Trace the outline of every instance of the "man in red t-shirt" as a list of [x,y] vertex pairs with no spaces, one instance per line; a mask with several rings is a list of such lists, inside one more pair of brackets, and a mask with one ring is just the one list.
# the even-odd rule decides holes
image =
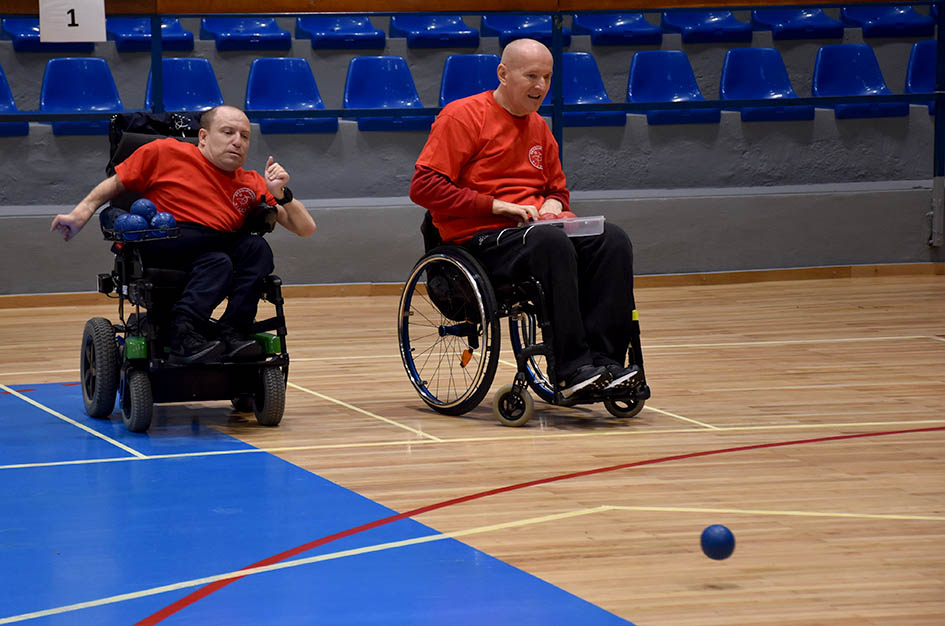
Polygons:
[[[254,171],[242,169],[249,149],[251,128],[249,120],[240,109],[222,105],[202,114],[197,146],[169,138],[146,143],[115,168],[115,174],[98,184],[70,213],[57,215],[50,226],[68,241],[78,233],[100,206],[129,190],[153,201],[159,210],[173,215],[180,229],[180,237],[149,241],[141,246],[146,259],[162,267],[186,270],[191,274],[181,299],[174,305],[170,361],[177,363],[198,363],[217,359],[254,357],[260,348],[248,335],[255,316],[264,278],[274,270],[272,250],[262,237],[239,232],[253,208],[262,203],[277,206],[277,222],[303,238],[312,235],[317,227],[304,205],[293,197],[287,185],[290,176],[270,155],[263,176]],[[203,330],[213,311],[225,299],[229,300],[220,321],[220,339],[207,338]]]
[[631,388],[640,379],[637,366],[625,367],[634,302],[631,241],[621,228],[608,223],[600,236],[569,238],[558,228],[516,228],[545,214],[570,217],[568,192],[556,141],[538,112],[550,86],[554,58],[542,43],[522,38],[505,47],[498,70],[499,88],[449,103],[439,114],[416,164],[410,190],[411,200],[428,210],[444,241],[463,244],[481,261],[492,278],[504,283],[533,277],[539,281],[550,304],[556,374],[563,397],[594,390]]

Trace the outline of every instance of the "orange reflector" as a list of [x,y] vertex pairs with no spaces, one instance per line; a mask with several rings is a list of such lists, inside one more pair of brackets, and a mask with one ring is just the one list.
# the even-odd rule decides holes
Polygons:
[[471,349],[467,348],[461,355],[460,361],[461,367],[465,368],[471,359],[473,353]]

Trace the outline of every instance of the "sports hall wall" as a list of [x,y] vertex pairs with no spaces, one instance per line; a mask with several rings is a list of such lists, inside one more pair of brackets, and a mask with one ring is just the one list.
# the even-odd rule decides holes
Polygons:
[[[723,111],[720,124],[649,125],[643,114],[629,114],[625,127],[569,127],[564,129],[564,165],[578,215],[602,215],[626,228],[634,240],[638,274],[663,274],[868,264],[942,262],[943,248],[929,247],[933,119],[925,105],[912,105],[906,117],[836,120],[832,110],[818,108],[813,121],[743,122],[738,112]],[[312,212],[320,229],[313,238],[302,240],[279,230],[269,236],[277,255],[277,272],[287,284],[401,282],[422,251],[418,228],[423,212],[406,198],[414,162],[426,139],[426,131],[361,132],[354,120],[341,120],[337,134],[261,134],[256,126],[247,166],[260,170],[271,153],[291,172],[293,190]],[[31,121],[28,136],[0,138],[0,294],[94,291],[96,274],[110,270],[112,258],[93,223],[68,245],[47,231],[53,214],[70,210],[103,176],[108,154],[108,136],[77,137],[53,136],[49,125]],[[259,56],[296,56],[308,60],[327,108],[341,108],[347,65],[354,56],[380,54],[405,57],[424,106],[436,106],[444,60],[452,53],[501,53],[497,37],[482,36],[478,49],[409,49],[404,39],[388,37],[384,51],[314,50],[308,40],[294,38],[289,52],[220,52],[212,41],[199,40],[200,18],[183,17],[182,26],[196,35],[194,52],[164,54],[209,58],[227,104],[242,106],[250,63]],[[755,31],[751,43],[683,44],[679,34],[664,33],[660,45],[634,46],[593,46],[588,35],[573,35],[568,51],[588,51],[595,57],[611,101],[624,103],[631,59],[638,50],[680,49],[689,57],[702,93],[708,99],[718,98],[724,52],[736,46],[775,47],[780,51],[797,95],[809,97],[817,48],[841,39],[774,41],[769,31]],[[10,41],[0,41],[0,60],[19,110],[38,110],[41,77],[51,54],[15,52]],[[106,58],[126,109],[142,109],[151,53],[117,51],[112,41],[96,44],[91,56]],[[846,28],[841,41],[871,44],[890,90],[902,94],[913,37],[865,39],[858,28]],[[295,19],[280,15],[278,24],[294,34]],[[372,23],[387,33],[389,17],[371,16]],[[467,26],[479,28],[480,14],[464,15]],[[735,11],[736,18],[749,21],[749,11]],[[840,8],[826,8],[825,13],[837,18]],[[659,13],[647,13],[648,20],[659,24]]]

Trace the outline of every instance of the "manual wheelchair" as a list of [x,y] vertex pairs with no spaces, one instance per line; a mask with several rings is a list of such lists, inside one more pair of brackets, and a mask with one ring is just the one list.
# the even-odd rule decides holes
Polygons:
[[398,313],[398,337],[401,356],[408,378],[424,402],[435,411],[449,415],[461,415],[477,408],[491,387],[499,362],[501,341],[500,319],[508,317],[509,337],[517,368],[513,382],[500,388],[494,395],[492,405],[494,416],[504,426],[524,426],[534,414],[534,403],[528,388],[547,404],[565,406],[602,402],[609,413],[617,418],[630,418],[639,414],[651,394],[644,375],[639,322],[636,310],[630,320],[632,336],[627,358],[640,369],[639,381],[631,389],[612,392],[603,391],[566,399],[558,390],[551,344],[551,326],[540,284],[534,280],[494,286],[480,263],[461,245],[443,244],[428,211],[421,227],[426,251],[410,273],[400,299]]
[[[80,363],[81,388],[86,412],[93,417],[107,417],[113,412],[117,395],[123,421],[130,432],[145,432],[151,425],[154,403],[229,400],[238,412],[254,412],[259,425],[277,426],[283,417],[289,358],[286,348],[286,331],[280,278],[272,274],[263,281],[262,299],[274,305],[275,313],[271,318],[255,322],[252,331],[263,354],[248,360],[181,365],[171,363],[168,358],[173,306],[181,296],[188,280],[187,272],[156,267],[145,263],[142,249],[153,236],[177,236],[174,229],[158,233],[151,230],[121,232],[112,226],[115,215],[124,211],[129,200],[125,198],[114,202],[100,213],[102,231],[115,256],[113,271],[98,275],[98,291],[118,300],[118,322],[114,323],[103,317],[90,318],[85,325],[82,341]],[[133,136],[130,132],[110,162],[111,167],[138,146],[161,135]],[[271,231],[274,224],[274,209],[270,208],[252,229],[259,234]],[[211,319],[207,332],[213,335],[215,322]]]

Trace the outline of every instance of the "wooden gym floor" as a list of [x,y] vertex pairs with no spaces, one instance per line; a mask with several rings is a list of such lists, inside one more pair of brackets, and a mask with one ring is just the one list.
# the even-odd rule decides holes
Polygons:
[[[399,358],[396,334],[397,296],[289,298],[286,305],[291,363],[285,418],[279,428],[263,428],[221,403],[158,406],[149,435],[124,441],[154,457],[181,427],[233,437],[474,548],[638,626],[681,625],[943,624],[945,610],[945,276],[939,274],[638,288],[646,374],[654,395],[638,418],[615,420],[600,406],[563,409],[536,403],[536,415],[524,429],[503,428],[492,418],[489,400],[464,417],[447,417],[428,410],[409,384]],[[114,301],[101,304],[0,309],[0,385],[11,403],[30,397],[29,386],[77,381],[81,327],[90,316],[117,317]],[[20,424],[0,442],[0,480],[26,470],[31,431]],[[701,529],[712,523],[726,524],[736,535],[736,552],[726,561],[711,561],[698,548]],[[91,591],[29,607],[0,599],[0,619],[98,597]],[[460,612],[429,621],[404,609],[385,623],[464,623],[462,590],[451,599]],[[4,553],[3,529],[29,505],[10,497],[0,509],[0,556]],[[195,564],[207,557],[207,546],[180,539],[179,555]],[[362,598],[344,623],[355,623],[370,611],[372,589],[366,583]],[[202,599],[150,621],[193,619]],[[35,471],[82,471],[82,452],[74,449],[75,465],[36,464]],[[510,382],[514,369],[507,349],[493,387]],[[173,601],[157,594],[151,606],[133,614],[144,618]],[[123,532],[104,512],[97,520],[107,534]],[[119,415],[98,429],[122,436]],[[6,575],[30,587],[32,569]],[[78,608],[59,623],[89,623]],[[388,578],[413,576],[389,564]],[[59,533],[55,526],[38,526],[34,533]],[[343,623],[313,614],[311,623]],[[219,623],[203,615],[199,623]]]

